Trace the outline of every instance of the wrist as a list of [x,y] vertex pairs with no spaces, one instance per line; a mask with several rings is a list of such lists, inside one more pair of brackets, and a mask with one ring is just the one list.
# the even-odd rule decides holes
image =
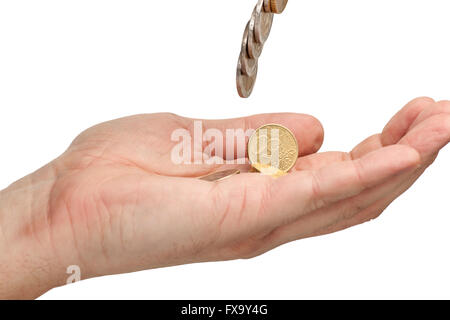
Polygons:
[[48,228],[45,224],[47,220],[49,199],[54,180],[48,166],[18,181],[4,190],[0,191],[0,299],[28,299],[35,298],[54,287],[60,284],[61,280],[57,275],[65,272],[55,272],[60,269],[57,259],[53,253],[51,235]]

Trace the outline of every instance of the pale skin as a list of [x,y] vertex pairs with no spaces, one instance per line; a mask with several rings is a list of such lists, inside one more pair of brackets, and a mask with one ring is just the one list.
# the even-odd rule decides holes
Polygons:
[[301,147],[297,164],[290,174],[277,179],[247,172],[249,166],[240,166],[244,173],[213,184],[195,178],[231,165],[176,165],[171,162],[170,151],[176,143],[170,141],[170,134],[177,128],[192,129],[193,120],[170,114],[139,115],[103,123],[82,133],[61,156],[39,170],[16,182],[0,193],[0,298],[36,298],[50,289],[66,283],[68,265],[79,265],[82,272],[82,279],[105,275],[191,263],[254,257],[285,243],[309,237],[335,232],[373,219],[379,216],[389,204],[409,188],[433,162],[441,149],[450,142],[450,101],[436,102],[429,98],[419,98],[410,102],[389,121],[382,132],[366,139],[349,152],[318,152],[323,140],[323,128],[316,118],[300,114],[267,114],[229,120],[203,121],[204,129],[256,128],[267,123],[279,123],[293,130]]

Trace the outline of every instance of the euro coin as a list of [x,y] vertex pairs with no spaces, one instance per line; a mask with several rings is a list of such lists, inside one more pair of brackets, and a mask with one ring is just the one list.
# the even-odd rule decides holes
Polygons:
[[293,133],[284,126],[276,124],[267,124],[257,129],[250,138],[247,146],[249,162],[253,166],[257,164],[267,165],[278,169],[287,173],[295,164],[298,157],[298,143]]

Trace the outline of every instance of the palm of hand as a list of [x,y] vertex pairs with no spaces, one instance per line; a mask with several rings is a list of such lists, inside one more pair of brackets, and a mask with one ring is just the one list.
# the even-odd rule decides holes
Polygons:
[[305,115],[287,114],[262,115],[249,118],[223,121],[205,121],[204,125],[222,130],[229,128],[255,128],[267,122],[283,124],[293,130],[302,147],[297,164],[292,173],[277,180],[257,174],[245,173],[218,183],[208,183],[194,178],[220,169],[221,165],[174,165],[169,157],[175,143],[170,141],[170,134],[177,128],[192,129],[192,120],[168,114],[144,115],[115,120],[92,128],[80,135],[66,152],[54,162],[57,174],[51,193],[47,223],[56,255],[65,263],[76,260],[89,276],[124,272],[193,262],[252,257],[287,242],[302,238],[336,231],[377,217],[393,200],[410,187],[434,159],[438,151],[450,140],[449,103],[435,103],[427,98],[413,101],[395,116],[381,134],[372,136],[360,144],[350,153],[335,152],[317,153],[323,138],[322,126],[313,118]]

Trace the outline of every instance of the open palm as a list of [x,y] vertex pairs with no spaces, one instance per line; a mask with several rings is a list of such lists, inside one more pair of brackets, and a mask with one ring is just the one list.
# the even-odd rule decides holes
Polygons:
[[171,150],[175,144],[170,138],[172,131],[181,128],[192,130],[193,120],[170,114],[138,115],[101,124],[84,132],[76,139],[65,153],[35,174],[35,179],[44,178],[51,183],[47,191],[48,200],[45,208],[35,208],[34,214],[26,219],[28,233],[52,249],[52,261],[57,261],[62,268],[75,263],[82,268],[83,278],[195,262],[254,257],[284,243],[303,238],[337,231],[375,218],[396,198],[409,188],[434,160],[438,151],[450,141],[450,102],[437,103],[425,97],[409,102],[388,124],[382,133],[370,137],[361,143],[351,153],[339,152],[316,153],[322,144],[323,130],[319,122],[311,116],[296,114],[269,114],[229,120],[203,121],[203,127],[223,130],[256,128],[267,123],[279,123],[291,129],[296,136],[301,148],[297,164],[290,174],[279,179],[248,172],[248,165],[241,166],[243,173],[216,183],[202,181],[195,178],[231,165],[176,165],[170,160]]

